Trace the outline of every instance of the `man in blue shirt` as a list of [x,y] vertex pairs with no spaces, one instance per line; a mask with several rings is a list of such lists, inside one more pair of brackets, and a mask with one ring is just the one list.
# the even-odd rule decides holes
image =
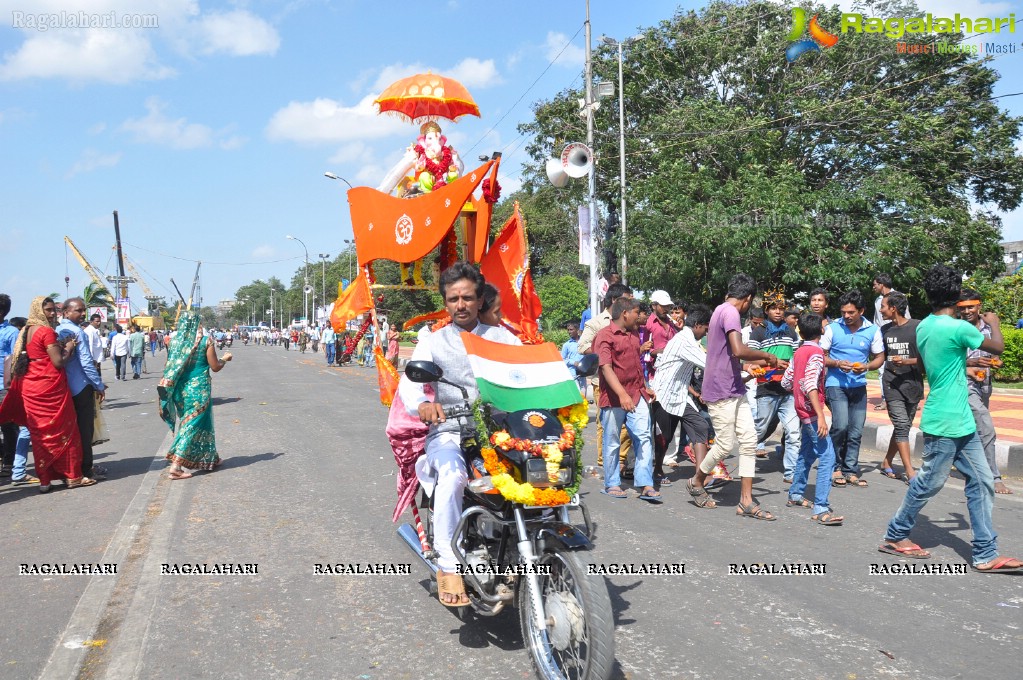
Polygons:
[[82,463],[82,472],[85,477],[96,479],[105,479],[105,470],[93,465],[93,452],[92,447],[97,399],[101,402],[105,397],[105,386],[100,377],[90,352],[88,338],[81,326],[86,314],[85,302],[81,297],[75,297],[65,301],[63,305],[64,318],[56,329],[58,338],[69,336],[75,337],[77,342],[72,354],[65,366],[65,370],[76,413],[83,452]]
[[577,383],[584,396],[586,393],[586,378],[578,375],[576,364],[582,359],[583,355],[579,352],[578,341],[580,336],[579,331],[579,327],[575,322],[571,322],[566,325],[566,329],[569,334],[569,340],[564,343],[561,349],[561,355]]
[[832,412],[832,425],[829,433],[836,451],[836,469],[833,475],[833,485],[842,487],[848,484],[857,487],[867,487],[867,482],[861,478],[858,459],[867,403],[866,374],[868,370],[877,369],[884,361],[883,339],[877,326],[864,317],[865,304],[862,294],[857,290],[850,290],[838,298],[841,318],[827,325],[819,345],[825,351],[828,370],[825,386],[828,405]]
[[[20,427],[13,423],[0,424],[3,437],[3,454],[0,466],[0,477],[11,477],[14,485],[38,483],[39,479],[26,473],[27,457],[30,440],[30,436],[27,427]],[[4,373],[4,362],[13,352],[13,348],[20,330],[9,323],[6,318],[11,306],[10,296],[0,293],[0,403],[4,398],[6,391],[3,387]]]

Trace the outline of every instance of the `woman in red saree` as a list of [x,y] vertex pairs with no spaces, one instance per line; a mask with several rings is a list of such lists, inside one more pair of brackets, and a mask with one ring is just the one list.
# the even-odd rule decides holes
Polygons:
[[11,421],[28,427],[31,437],[36,474],[40,480],[40,493],[47,493],[53,480],[65,480],[68,488],[94,485],[95,480],[84,477],[81,470],[82,450],[76,415],[63,366],[75,348],[74,338],[60,344],[55,332],[56,310],[54,302],[50,298],[38,297],[32,301],[28,320],[15,345],[13,355],[13,381],[0,409],[0,422]]

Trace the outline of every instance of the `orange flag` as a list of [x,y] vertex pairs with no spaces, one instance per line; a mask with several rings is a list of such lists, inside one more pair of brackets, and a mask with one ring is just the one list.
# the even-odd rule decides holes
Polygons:
[[373,300],[365,272],[360,271],[353,282],[340,294],[334,305],[330,318],[333,329],[337,332],[343,332],[349,320],[369,311],[373,308]]
[[500,291],[503,316],[527,337],[536,337],[538,333],[537,319],[542,312],[542,305],[533,285],[529,263],[529,255],[524,226],[517,202],[513,213],[480,262],[480,270],[486,279]]
[[380,346],[376,346],[373,351],[378,372],[378,379],[381,403],[389,408],[392,403],[398,387],[399,377],[398,373],[394,366],[386,359]]
[[421,259],[440,244],[452,227],[467,200],[495,166],[497,161],[489,161],[455,181],[430,193],[413,198],[400,198],[383,193],[369,187],[356,187],[347,192],[359,264],[363,265],[377,259],[385,259],[405,263]]

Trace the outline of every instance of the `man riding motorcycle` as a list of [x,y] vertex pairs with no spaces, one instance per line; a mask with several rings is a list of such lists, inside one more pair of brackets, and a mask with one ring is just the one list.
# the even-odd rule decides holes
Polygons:
[[[461,576],[456,573],[458,562],[451,547],[454,531],[462,512],[463,492],[467,483],[467,473],[460,445],[460,429],[456,422],[446,422],[442,407],[463,404],[462,393],[455,387],[442,383],[432,383],[435,396],[434,401],[428,400],[423,385],[404,380],[399,385],[401,398],[409,412],[430,425],[423,456],[417,461],[416,470],[421,484],[434,498],[434,544],[439,554],[437,579],[439,600],[448,607],[461,607],[469,604]],[[439,276],[439,290],[453,322],[426,337],[417,344],[412,357],[413,361],[432,361],[441,368],[445,379],[467,390],[471,402],[478,396],[476,384],[460,334],[466,331],[495,342],[513,345],[522,344],[515,336],[505,329],[480,323],[478,318],[485,280],[474,266],[466,262],[457,262]]]

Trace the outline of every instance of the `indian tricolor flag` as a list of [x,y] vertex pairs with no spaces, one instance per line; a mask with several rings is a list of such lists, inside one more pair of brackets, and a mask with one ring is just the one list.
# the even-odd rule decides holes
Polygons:
[[462,337],[477,384],[482,399],[501,410],[510,412],[531,408],[554,409],[582,402],[582,395],[555,345],[550,342],[538,345],[510,345],[491,341],[464,331]]

